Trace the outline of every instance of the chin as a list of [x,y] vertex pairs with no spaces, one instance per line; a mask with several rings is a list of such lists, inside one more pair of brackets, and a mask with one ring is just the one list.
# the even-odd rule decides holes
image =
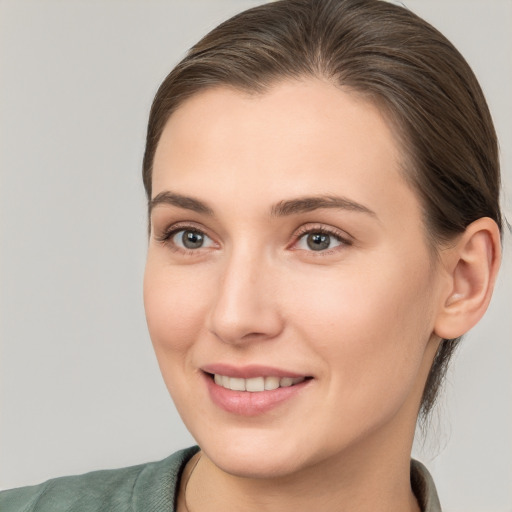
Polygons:
[[215,450],[205,453],[216,466],[226,473],[242,478],[260,479],[275,478],[280,478],[295,473],[301,468],[298,462],[296,453],[291,458],[282,453],[275,453],[276,449],[271,453],[262,453],[261,449],[259,453],[244,451],[233,450],[229,452],[219,453]]
[[267,432],[254,432],[257,429],[245,428],[243,432],[227,432],[222,436],[197,436],[196,440],[204,453],[218,468],[229,474],[244,478],[256,478],[260,479],[280,477],[293,473],[302,468],[305,456],[303,443],[292,444],[291,439],[275,439],[282,436],[269,436]]

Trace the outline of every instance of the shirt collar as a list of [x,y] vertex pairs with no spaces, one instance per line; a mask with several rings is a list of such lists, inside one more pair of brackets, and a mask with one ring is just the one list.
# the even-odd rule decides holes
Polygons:
[[411,462],[411,487],[416,497],[422,512],[442,512],[436,488],[433,480],[428,470],[423,464],[416,460],[412,459]]

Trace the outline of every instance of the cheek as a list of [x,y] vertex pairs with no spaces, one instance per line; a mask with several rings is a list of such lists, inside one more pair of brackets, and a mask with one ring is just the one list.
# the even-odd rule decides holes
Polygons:
[[173,357],[181,353],[185,353],[197,338],[198,334],[202,328],[208,299],[207,294],[207,276],[203,276],[193,269],[193,266],[177,269],[148,256],[144,280],[144,302],[147,322],[150,335],[159,362],[162,366],[162,359],[167,354]]
[[339,336],[340,341],[358,338],[364,336],[368,342],[379,343],[379,337],[372,336],[371,333],[381,332],[382,334],[407,330],[418,326],[417,318],[426,319],[428,315],[429,293],[429,283],[421,269],[407,275],[406,270],[398,267],[394,268],[384,266],[370,270],[366,269],[362,272],[356,268],[342,268],[337,272],[313,275],[297,274],[294,279],[295,285],[290,288],[303,291],[299,294],[291,293],[287,300],[296,318],[302,318],[307,320],[306,324],[315,332],[329,331],[333,335]]
[[406,268],[399,264],[381,260],[382,265],[372,269],[369,265],[359,268],[340,268],[338,273],[319,275],[313,281],[297,283],[298,289],[309,291],[289,298],[296,324],[301,331],[300,337],[307,339],[326,363],[325,368],[335,388],[358,399],[360,403],[374,404],[369,395],[379,396],[379,389],[385,391],[394,386],[398,395],[412,384],[421,366],[427,342],[432,330],[430,290],[428,267],[423,264],[411,265]]

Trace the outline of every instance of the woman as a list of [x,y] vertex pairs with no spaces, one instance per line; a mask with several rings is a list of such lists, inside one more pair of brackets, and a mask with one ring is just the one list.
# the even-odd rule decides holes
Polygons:
[[458,339],[480,319],[489,303],[500,259],[499,169],[496,139],[486,104],[475,78],[456,50],[434,29],[404,9],[383,2],[330,0],[323,1],[287,0],[244,12],[217,28],[196,45],[160,86],[150,116],[143,172],[149,207],[149,243],[144,292],[148,326],[165,382],[184,421],[201,448],[180,452],[160,463],[57,480],[38,487],[6,492],[0,502],[6,510],[124,510],[129,506],[142,510],[306,510],[314,506],[327,510],[440,510],[434,485],[423,465],[409,461],[417,415],[428,415]]

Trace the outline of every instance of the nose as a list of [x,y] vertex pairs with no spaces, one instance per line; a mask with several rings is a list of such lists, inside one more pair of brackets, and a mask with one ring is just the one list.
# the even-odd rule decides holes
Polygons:
[[226,343],[240,345],[257,340],[261,341],[275,338],[283,329],[283,319],[278,306],[278,300],[276,272],[275,266],[261,258],[239,251],[224,262],[224,266],[219,276],[218,288],[215,293],[208,320],[208,328],[217,338]]

